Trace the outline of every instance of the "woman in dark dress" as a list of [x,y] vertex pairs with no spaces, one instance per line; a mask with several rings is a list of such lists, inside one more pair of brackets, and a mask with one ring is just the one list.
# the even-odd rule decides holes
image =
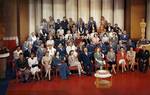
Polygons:
[[70,72],[66,62],[64,61],[66,60],[65,57],[60,56],[59,52],[56,52],[55,56],[53,60],[52,65],[53,66],[59,69],[59,72],[61,79],[67,79],[69,74],[70,74]]

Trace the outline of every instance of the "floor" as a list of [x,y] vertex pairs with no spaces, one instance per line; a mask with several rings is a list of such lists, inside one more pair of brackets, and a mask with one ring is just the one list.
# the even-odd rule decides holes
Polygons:
[[11,80],[9,83],[7,91],[7,95],[150,95],[150,71],[146,72],[148,73],[143,73],[136,71],[134,72],[127,72],[121,73],[121,72],[115,75],[113,75],[112,80],[112,86],[109,88],[97,88],[95,84],[95,80],[96,80],[94,76],[84,76],[79,77],[76,75],[71,75],[68,80],[62,80],[58,77],[52,77],[54,78],[50,81],[46,80],[37,81],[33,81],[29,83],[21,83],[14,81],[16,80]]
[[0,79],[0,95],[6,95],[6,93],[8,86],[8,80],[6,80]]

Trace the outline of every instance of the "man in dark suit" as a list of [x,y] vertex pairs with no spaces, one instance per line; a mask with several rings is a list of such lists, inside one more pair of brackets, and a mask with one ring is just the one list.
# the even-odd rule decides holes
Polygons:
[[57,22],[55,24],[55,31],[56,31],[60,28],[61,24],[61,23],[60,19],[57,19]]
[[147,51],[145,46],[143,46],[141,50],[138,52],[139,64],[139,70],[142,72],[147,72],[149,65],[149,58],[150,54],[148,50]]
[[118,25],[119,24],[115,24],[113,28],[114,32],[116,32],[118,35],[120,31],[122,31]]
[[65,35],[68,29],[68,22],[66,18],[67,17],[63,17],[63,20],[61,21],[61,25],[64,30],[65,33]]
[[23,82],[27,82],[29,79],[30,72],[28,62],[26,58],[25,59],[22,53],[19,54],[19,59],[17,59],[16,64],[16,66],[17,72],[19,76],[18,75],[19,81]]
[[111,32],[113,28],[113,26],[111,26],[111,23],[108,23],[107,27],[106,25],[106,32]]
[[91,34],[93,32],[91,31],[97,32],[96,20],[95,22],[93,17],[90,17],[88,23],[88,30]]
[[90,53],[89,55],[88,51],[86,47],[83,49],[83,53],[80,54],[80,58],[82,63],[83,61],[84,71],[85,71],[87,75],[91,76],[92,74],[92,65],[91,58],[92,60]]

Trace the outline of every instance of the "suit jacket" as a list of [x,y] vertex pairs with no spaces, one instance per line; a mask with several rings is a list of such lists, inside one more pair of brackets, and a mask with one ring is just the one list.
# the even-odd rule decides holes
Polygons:
[[77,26],[78,31],[82,34],[84,34],[86,31],[85,24],[83,22],[82,24],[78,23]]
[[43,50],[39,47],[36,52],[37,57],[38,61],[41,61],[44,55],[46,50],[45,51]]
[[150,56],[150,54],[148,50],[143,51],[145,50],[140,50],[138,54],[139,59],[146,60],[148,60]]
[[61,24],[62,23],[55,23],[55,31],[56,31],[60,28]]
[[87,55],[84,53],[83,52],[80,56],[81,61],[83,61],[83,65],[84,64],[86,65],[91,64],[91,57],[89,53]]
[[58,48],[55,50],[59,52],[61,57],[65,57],[67,55],[66,48],[61,48],[63,49]]
[[23,59],[23,60],[22,62],[19,58],[16,62],[16,65],[17,69],[22,69],[30,67],[28,66],[28,62],[27,59]]
[[61,21],[61,25],[64,30],[65,33],[65,35],[68,29],[68,21],[67,20],[65,21]]
[[112,32],[110,31],[114,28],[111,26],[107,26],[106,28],[106,32]]
[[95,21],[91,22],[89,20],[88,25],[88,29],[90,33],[92,32],[93,28],[92,29],[92,24],[94,24],[94,28],[95,32],[97,32],[97,28],[96,23]]

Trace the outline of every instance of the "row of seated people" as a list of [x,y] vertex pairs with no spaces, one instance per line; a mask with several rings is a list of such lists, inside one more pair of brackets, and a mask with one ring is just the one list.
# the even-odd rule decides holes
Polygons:
[[87,47],[83,47],[83,49],[79,50],[70,50],[68,55],[65,54],[67,53],[61,52],[60,51],[53,48],[52,45],[48,45],[47,48],[47,49],[43,47],[43,44],[40,45],[44,48],[40,48],[44,50],[43,54],[44,53],[42,57],[40,56],[39,58],[38,52],[27,52],[31,54],[29,55],[31,56],[26,56],[25,54],[26,52],[23,52],[18,46],[17,48],[14,52],[14,57],[16,65],[17,71],[19,74],[21,78],[21,81],[27,81],[30,73],[33,75],[33,79],[37,78],[39,80],[44,77],[42,71],[44,71],[46,77],[48,76],[49,81],[51,78],[51,71],[53,67],[57,67],[59,69],[60,77],[63,79],[67,79],[69,74],[70,74],[69,67],[70,66],[76,66],[78,71],[79,76],[81,76],[81,73],[88,75],[92,75],[93,69],[93,65],[101,69],[105,69],[103,68],[107,63],[111,68],[111,70],[110,71],[115,74],[116,74],[116,67],[118,68],[121,64],[121,68],[122,72],[126,71],[128,69],[134,71],[134,65],[136,64],[135,60],[137,56],[140,71],[145,72],[147,71],[149,64],[149,51],[144,48],[146,47],[144,47],[136,54],[132,47],[126,52],[124,48],[122,47],[119,49],[121,50],[116,53],[114,51],[111,47],[107,53],[108,54],[103,54],[100,47],[96,47],[94,53],[90,54],[92,53],[88,52],[88,48]]

